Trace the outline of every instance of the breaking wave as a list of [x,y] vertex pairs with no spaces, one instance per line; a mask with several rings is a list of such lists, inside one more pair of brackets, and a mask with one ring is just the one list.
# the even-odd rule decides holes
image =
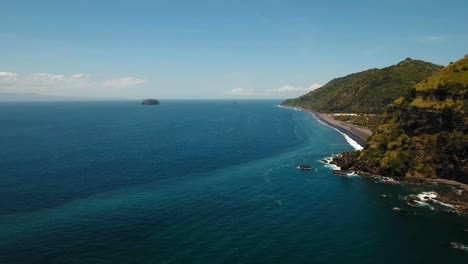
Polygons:
[[337,131],[342,135],[343,135],[348,144],[352,146],[355,150],[362,150],[363,148],[363,146],[362,146],[355,141],[351,138],[345,133],[334,127],[324,122],[319,118],[315,116],[313,117],[319,122],[325,126],[329,127]]

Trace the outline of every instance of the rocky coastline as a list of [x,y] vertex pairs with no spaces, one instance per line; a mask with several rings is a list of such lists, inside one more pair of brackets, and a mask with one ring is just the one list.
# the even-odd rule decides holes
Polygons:
[[361,163],[357,160],[359,152],[345,152],[335,156],[330,160],[325,160],[322,162],[335,165],[338,169],[333,172],[337,176],[357,175],[363,178],[372,179],[387,184],[414,185],[420,185],[435,186],[444,185],[446,188],[439,189],[437,193],[433,192],[427,192],[432,195],[424,195],[420,197],[416,195],[410,195],[405,197],[405,202],[410,206],[414,206],[420,203],[435,204],[445,205],[446,209],[443,213],[461,215],[468,215],[468,185],[454,181],[443,179],[410,178],[402,177],[397,178],[384,176],[379,173],[376,169]]
[[[335,165],[338,169],[333,171],[334,174],[340,176],[357,175],[364,178],[388,184],[421,185],[431,185],[435,186],[442,185],[448,186],[437,193],[436,197],[428,197],[431,199],[419,200],[419,197],[408,197],[406,201],[409,206],[415,203],[422,202],[435,203],[448,205],[445,213],[449,214],[464,215],[468,215],[468,185],[454,181],[443,179],[410,178],[400,177],[394,177],[384,176],[378,169],[358,161],[359,151],[352,152],[344,152],[338,155],[334,155],[331,160],[323,160],[324,163]],[[336,129],[345,134],[355,141],[364,148],[368,138],[372,135],[372,131],[358,126],[334,119],[330,114],[319,113],[300,107],[281,106],[288,108],[303,111],[327,125]]]

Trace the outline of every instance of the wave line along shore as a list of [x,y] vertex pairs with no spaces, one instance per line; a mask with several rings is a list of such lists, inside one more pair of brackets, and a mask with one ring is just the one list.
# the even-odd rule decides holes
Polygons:
[[280,107],[288,108],[303,111],[309,114],[313,117],[318,119],[318,121],[335,129],[347,136],[352,140],[356,142],[361,148],[358,148],[351,143],[350,143],[353,147],[357,149],[362,149],[365,145],[368,139],[372,134],[371,130],[355,125],[345,122],[337,120],[327,114],[315,112],[301,107],[295,107],[281,106]]

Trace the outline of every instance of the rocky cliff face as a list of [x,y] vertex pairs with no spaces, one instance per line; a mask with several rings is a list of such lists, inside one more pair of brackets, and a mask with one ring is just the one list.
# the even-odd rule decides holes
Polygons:
[[384,114],[382,123],[377,127],[365,148],[355,156],[354,163],[349,167],[373,173],[396,177],[415,178],[431,178],[440,177],[468,183],[468,100],[467,96],[468,86],[468,58],[465,58],[448,66],[427,79],[417,84],[407,96],[398,99],[388,107]]

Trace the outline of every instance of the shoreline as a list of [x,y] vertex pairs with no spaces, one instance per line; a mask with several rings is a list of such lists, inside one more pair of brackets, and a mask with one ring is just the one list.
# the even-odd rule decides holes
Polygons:
[[367,144],[367,139],[373,134],[369,129],[363,128],[359,126],[334,119],[333,117],[327,114],[310,111],[309,113],[313,114],[323,122],[328,125],[334,128],[347,135],[352,139],[356,141],[357,143],[363,147]]
[[468,184],[463,183],[452,180],[440,178],[437,178],[433,179],[429,179],[426,181],[433,183],[438,183],[447,185],[456,187],[462,189],[466,191],[468,191]]
[[[457,214],[461,216],[466,215],[468,216],[468,196],[465,195],[468,193],[468,184],[458,182],[451,180],[439,178],[433,179],[394,179],[387,176],[379,175],[357,170],[335,170],[334,174],[338,176],[351,175],[349,174],[357,175],[362,178],[372,180],[376,180],[386,184],[414,186],[417,185],[424,185],[428,186],[435,185],[435,186],[442,185],[448,187],[448,189],[435,191],[430,189],[429,192],[435,193],[436,197],[430,198],[428,202],[434,202],[446,206],[445,214]],[[404,199],[408,205],[413,206],[412,201],[421,201],[414,198],[415,195],[407,195]]]
[[[368,129],[334,119],[329,115],[312,111],[301,107],[280,106],[281,107],[288,108],[308,113],[312,117],[317,119],[323,124],[335,129],[349,137],[362,147],[364,147],[368,139],[373,133]],[[439,184],[451,187],[460,190],[464,192],[468,192],[468,184],[446,179],[439,178],[435,179],[422,179],[418,182],[414,182],[410,180],[396,181],[388,177],[380,175],[376,175],[362,171],[346,170],[338,169],[340,170],[334,170],[334,174],[339,176],[341,175],[356,174],[363,178],[384,180],[382,182],[393,184],[420,184],[424,183],[429,184]],[[456,212],[460,212],[464,214],[468,214],[468,206],[467,201],[464,201],[452,193],[438,193],[440,202],[444,202],[450,204],[456,208]],[[448,213],[453,212],[449,210]]]
[[328,114],[316,112],[300,107],[292,107],[279,105],[282,107],[289,108],[302,111],[307,113],[313,117],[316,118],[324,124],[329,126],[335,129],[344,134],[350,138],[363,148],[366,144],[368,138],[371,136],[372,132],[368,129],[352,124],[337,120],[336,120]]

